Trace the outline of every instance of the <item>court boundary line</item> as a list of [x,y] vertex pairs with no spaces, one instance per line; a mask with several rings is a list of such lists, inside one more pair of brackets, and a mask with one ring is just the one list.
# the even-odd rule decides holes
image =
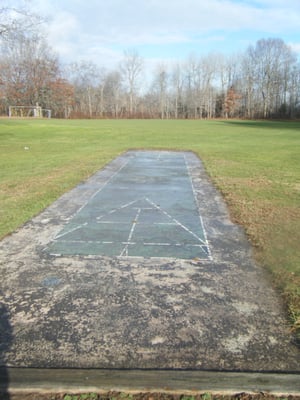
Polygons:
[[190,170],[189,162],[188,164],[185,152],[183,155],[186,167],[191,184],[192,189],[196,206],[197,210],[198,210],[200,222],[204,236],[206,244],[207,244],[207,248],[209,255],[210,260],[213,261],[212,253],[211,252],[207,235],[205,228],[204,223],[202,216],[200,212],[200,205],[197,196],[193,181]]
[[[59,232],[51,242],[54,243],[58,241],[65,243],[76,243],[89,244],[93,243],[104,244],[120,244],[125,245],[120,254],[113,256],[122,258],[133,257],[143,258],[143,256],[132,256],[128,255],[128,249],[130,245],[134,245],[137,243],[131,241],[135,228],[137,224],[137,220],[142,210],[147,209],[151,210],[156,209],[173,222],[157,222],[152,225],[173,225],[179,227],[195,238],[200,244],[163,243],[147,242],[140,243],[144,246],[164,246],[187,247],[199,247],[206,256],[206,258],[194,257],[209,262],[213,260],[209,243],[201,214],[200,213],[200,208],[191,174],[191,170],[185,152],[177,152],[176,156],[180,156],[184,163],[192,191],[197,212],[200,221],[200,225],[204,238],[201,238],[196,234],[150,199],[145,196],[129,202],[106,212],[96,218],[96,223],[101,224],[112,224],[116,223],[121,225],[122,222],[104,221],[102,219],[142,200],[147,201],[152,207],[148,208],[140,207],[132,207],[138,210],[131,226],[127,241],[121,242],[104,241],[82,240],[62,240],[60,239],[92,223],[90,222],[85,222],[73,228],[66,232]],[[129,155],[128,159],[114,173],[87,199],[84,202],[69,219],[69,221],[78,215],[114,178],[118,174],[135,158],[134,155]],[[146,257],[147,258],[158,258],[179,259],[175,256],[161,257]],[[164,156],[160,151],[156,158],[159,160]],[[107,255],[90,254],[91,257],[96,256],[104,257]],[[50,255],[57,256],[55,255],[63,256],[63,254],[57,254],[50,251]],[[84,254],[77,253],[73,255],[84,256]],[[189,260],[189,258],[180,258],[184,260]],[[123,224],[128,223],[124,221]]]
[[126,162],[116,171],[112,174],[106,182],[98,189],[86,200],[84,202],[80,208],[72,215],[70,219],[74,218],[77,215],[82,211],[95,196],[102,191],[113,178],[129,163],[132,157],[131,155]]
[[[108,221],[101,221],[101,219],[125,208],[134,205],[134,204],[144,200],[153,207],[131,207],[137,210],[136,216],[133,220],[129,233],[127,241],[118,242],[110,241],[84,240],[60,240],[61,243],[69,243],[92,244],[99,244],[103,245],[108,244],[120,244],[125,245],[118,257],[132,257],[128,253],[129,246],[138,244],[136,242],[131,241],[135,228],[138,223],[138,220],[142,210],[151,210],[156,209],[163,214],[173,222],[169,223],[159,222],[152,225],[173,225],[179,227],[187,232],[192,236],[198,240],[201,244],[184,243],[186,244],[178,243],[145,242],[140,243],[144,246],[158,246],[190,247],[199,247],[207,256],[206,260],[211,261],[210,253],[207,241],[205,241],[175,218],[174,218],[157,204],[147,197],[142,197],[109,211],[96,218],[98,224],[122,224],[122,222]],[[74,228],[55,237],[54,242],[69,234],[74,232],[79,229],[90,224],[89,222],[81,224]],[[123,224],[128,224],[128,222],[123,222]],[[169,258],[178,258],[176,257],[166,257]],[[51,255],[55,255],[55,253],[50,253]],[[203,227],[201,226],[204,235]],[[199,259],[205,259],[199,257]]]

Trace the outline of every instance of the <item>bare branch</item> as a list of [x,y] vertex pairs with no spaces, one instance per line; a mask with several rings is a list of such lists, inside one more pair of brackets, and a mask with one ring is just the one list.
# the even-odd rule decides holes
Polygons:
[[5,40],[10,36],[20,35],[21,34],[23,35],[30,32],[30,33],[34,31],[36,27],[45,21],[42,17],[31,11],[27,7],[20,5],[20,7],[11,6],[7,5],[0,8],[0,38]]

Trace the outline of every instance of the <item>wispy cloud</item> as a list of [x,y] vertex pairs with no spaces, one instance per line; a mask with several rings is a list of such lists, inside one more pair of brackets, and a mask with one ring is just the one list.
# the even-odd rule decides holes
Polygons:
[[54,16],[50,21],[47,31],[48,39],[57,52],[63,57],[72,57],[78,45],[78,38],[77,33],[79,29],[79,23],[77,19],[76,15],[72,14],[69,12],[61,11]]
[[205,43],[208,48],[222,43],[221,51],[226,48],[225,44],[228,37],[233,43],[227,43],[227,48],[237,46],[242,40],[249,41],[249,36],[254,38],[274,36],[281,37],[295,43],[300,42],[300,0],[211,0],[207,1],[193,0],[135,0],[88,0],[31,0],[37,9],[50,16],[49,28],[49,37],[50,43],[65,59],[93,57],[101,60],[110,58],[115,61],[120,57],[121,49],[148,46],[171,46],[176,56],[176,44],[181,47],[186,44],[189,48],[200,43]]

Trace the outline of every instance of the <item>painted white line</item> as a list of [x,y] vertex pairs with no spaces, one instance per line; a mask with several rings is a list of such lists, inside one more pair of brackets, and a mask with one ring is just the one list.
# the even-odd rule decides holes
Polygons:
[[145,210],[153,210],[153,206],[152,208],[148,207],[142,207],[144,208],[136,207],[132,207],[132,209],[140,209],[144,211]]
[[[184,153],[184,159],[186,167],[190,181],[192,189],[197,210],[199,210],[199,204],[196,193],[195,189],[191,175],[190,168],[187,161],[186,156]],[[203,233],[205,241],[204,243],[206,246],[209,258],[212,260],[213,260],[208,240],[206,231],[204,225],[202,217],[200,213],[199,212],[199,217],[201,226]]]
[[207,237],[206,230],[204,229],[204,225],[203,220],[201,214],[200,216],[200,220],[203,228],[203,232],[206,243],[206,247],[208,254],[209,258],[212,260],[213,260],[209,244]]
[[[166,256],[155,256],[151,257],[147,257],[146,258],[150,258],[154,260],[162,261],[166,261],[173,260],[180,261],[181,263],[185,261],[188,262],[194,261],[206,263],[210,263],[212,260],[205,258],[194,257],[193,259],[186,258],[184,259],[173,256],[174,257],[170,256],[168,257]],[[144,261],[145,257],[141,256],[116,256],[116,258],[131,260],[129,259],[138,260]]]
[[128,255],[128,247],[131,241],[132,235],[133,237],[134,230],[136,226],[139,216],[141,212],[141,209],[138,209],[137,213],[134,220],[128,237],[126,246],[125,246],[120,255],[121,256],[125,255],[124,254],[124,252],[127,257]]
[[131,161],[131,156],[116,172],[112,174],[106,182],[89,197],[89,199],[84,202],[80,208],[76,211],[72,217],[73,218],[80,213],[81,210],[86,207],[91,200],[106,187],[117,174]]
[[87,221],[86,223],[81,224],[74,228],[68,231],[57,235],[54,239],[55,240],[60,239],[60,238],[65,236],[76,231],[77,230],[78,230],[87,225],[88,225]]
[[[132,201],[121,206],[117,208],[111,210],[102,215],[97,217],[97,218],[95,219],[100,220],[104,217],[108,215],[112,214],[121,210],[128,207],[133,204],[139,201],[140,199],[139,197],[139,199]],[[132,208],[135,209],[139,209],[137,208]]]
[[153,225],[167,225],[176,226],[177,224],[178,223],[172,222],[169,223],[165,222],[167,223],[160,222],[156,222],[158,223],[153,223]]
[[128,207],[133,204],[137,202],[138,201],[140,200],[138,199],[133,201],[132,201],[121,206],[119,209],[122,209]]
[[130,242],[133,235],[134,230],[138,220],[141,210],[142,209],[138,209],[135,219],[133,222],[131,230],[128,238],[128,242]]
[[87,240],[60,240],[59,243],[72,243],[89,244],[116,244],[116,242],[103,241]]
[[[108,211],[96,218],[98,221],[86,222],[71,229],[67,232],[61,233],[56,236],[54,241],[63,238],[67,235],[72,233],[91,223],[106,224],[114,224],[118,225],[129,224],[130,231],[126,242],[101,241],[87,240],[60,240],[61,242],[70,243],[81,243],[86,244],[91,243],[107,245],[112,244],[118,245],[122,244],[124,246],[119,257],[128,257],[128,250],[129,246],[139,244],[132,241],[133,236],[140,217],[142,211],[158,211],[164,215],[164,216],[160,215],[160,220],[164,220],[166,216],[170,222],[152,222],[151,225],[155,225],[178,226],[196,239],[200,244],[163,243],[154,243],[150,242],[140,243],[140,245],[149,246],[165,246],[188,247],[200,247],[211,261],[212,257],[206,232],[202,218],[198,211],[201,228],[203,232],[203,237],[201,237],[175,218],[147,197],[142,197],[127,203]],[[73,218],[86,206],[94,199],[96,195],[102,191],[125,166],[132,161],[133,157],[130,157],[104,184],[94,192],[92,196],[80,207],[72,217]],[[109,216],[128,207],[132,210],[137,210],[135,218],[128,218],[129,222],[119,221],[110,221]],[[199,206],[195,188],[194,186],[190,169],[186,155],[181,158],[184,160],[191,186],[197,210],[199,211]],[[162,167],[171,168],[171,165],[168,164],[169,160],[176,157],[164,158],[162,153],[159,153],[158,159],[167,163]],[[145,204],[145,207],[138,207],[138,202],[142,202],[145,201],[150,205]],[[145,223],[140,224],[147,226],[150,224]],[[182,167],[182,162],[180,162],[180,167]],[[163,155],[169,155],[167,153]]]
[[164,210],[159,206],[152,202],[150,199],[146,198],[146,200],[150,202],[154,207],[164,214],[170,219],[175,222],[175,223],[194,237],[199,241],[204,244],[207,245],[207,243],[197,235],[184,225],[170,215]]
[[[150,242],[146,242],[140,243],[132,241],[118,242],[120,241],[108,241],[86,240],[81,240],[77,239],[79,240],[59,240],[60,243],[70,243],[91,244],[112,244],[133,245],[140,244],[146,246],[167,246],[188,247],[198,247],[204,250],[208,247],[207,246],[198,244],[190,244],[172,243]],[[56,243],[56,240],[52,241]]]
[[159,243],[151,242],[149,243],[145,242],[144,244],[143,242],[143,245],[148,246],[172,246],[172,244],[168,243]]
[[97,224],[118,224],[116,225],[124,224],[128,225],[128,222],[116,221],[97,221]]
[[203,245],[197,244],[190,244],[174,243],[170,243],[148,242],[144,242],[143,245],[148,246],[169,246],[186,247],[196,247],[200,248],[206,253],[207,253],[204,249],[204,248],[208,247]]

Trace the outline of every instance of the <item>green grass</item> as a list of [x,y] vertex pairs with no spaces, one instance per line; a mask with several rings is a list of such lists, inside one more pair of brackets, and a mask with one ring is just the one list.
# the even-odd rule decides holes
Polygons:
[[50,204],[63,193],[89,176],[119,154],[130,148],[192,150],[198,154],[216,185],[222,192],[228,204],[233,219],[244,226],[249,237],[255,247],[255,252],[258,262],[272,272],[274,281],[284,297],[296,327],[300,317],[300,273],[299,250],[300,214],[299,200],[300,178],[300,122],[234,121],[115,120],[16,120],[0,119],[0,237],[5,236]]

